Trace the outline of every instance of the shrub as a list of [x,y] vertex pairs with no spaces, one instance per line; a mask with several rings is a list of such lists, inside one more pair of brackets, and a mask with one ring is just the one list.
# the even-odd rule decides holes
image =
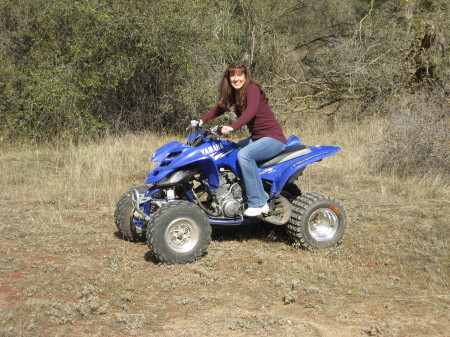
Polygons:
[[398,97],[398,103],[391,106],[390,116],[385,125],[383,139],[370,149],[369,166],[376,171],[390,171],[402,176],[409,176],[416,175],[424,177],[432,175],[442,175],[448,182],[450,171],[450,102],[442,92],[437,91],[430,95],[420,94]]
[[[214,104],[217,83],[226,64],[239,59],[249,64],[256,79],[266,88],[272,108],[284,118],[301,117],[302,112],[318,114],[318,110],[331,114],[349,100],[353,107],[351,118],[356,119],[372,114],[391,94],[408,87],[420,91],[425,86],[450,88],[448,45],[450,38],[449,7],[446,0],[422,1],[329,0],[312,2],[293,0],[225,0],[221,1],[185,0],[120,1],[22,0],[0,2],[0,121],[0,133],[25,139],[42,140],[66,135],[73,138],[94,137],[106,131],[143,130],[182,131],[189,119],[200,115]],[[430,34],[430,46],[421,46],[424,34]]]
[[199,78],[206,78],[209,69],[199,61],[198,52],[209,53],[205,36],[208,32],[197,17],[205,14],[209,9],[200,1],[187,2],[179,0],[167,1],[139,2],[129,0],[115,3],[102,1],[42,0],[24,0],[20,6],[4,3],[0,4],[0,8],[6,19],[0,23],[0,93],[0,114],[11,136],[37,140],[43,140],[66,134],[76,138],[93,136],[108,128],[140,130],[145,129],[180,129],[193,110],[206,110],[204,98],[210,98],[210,84]]

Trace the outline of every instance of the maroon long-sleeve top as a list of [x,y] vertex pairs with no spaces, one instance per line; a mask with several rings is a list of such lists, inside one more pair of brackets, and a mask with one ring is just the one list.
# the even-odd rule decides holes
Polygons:
[[[231,126],[235,131],[245,125],[247,125],[253,140],[256,140],[265,137],[270,137],[286,143],[286,139],[284,135],[280,124],[275,117],[273,112],[270,107],[263,98],[259,86],[254,83],[250,83],[246,90],[246,105],[240,115],[238,108],[234,110],[238,118]],[[217,105],[200,118],[205,123],[210,120],[221,115],[225,112],[221,107]]]

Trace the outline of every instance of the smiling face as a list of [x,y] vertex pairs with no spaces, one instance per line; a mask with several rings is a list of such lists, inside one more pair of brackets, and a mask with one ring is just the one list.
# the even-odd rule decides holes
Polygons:
[[240,89],[244,86],[246,79],[246,74],[244,73],[244,69],[230,69],[229,74],[229,80],[231,85],[235,90],[239,90]]

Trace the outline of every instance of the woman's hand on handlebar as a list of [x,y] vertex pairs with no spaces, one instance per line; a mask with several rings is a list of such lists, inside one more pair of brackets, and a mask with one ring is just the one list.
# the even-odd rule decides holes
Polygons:
[[222,126],[221,131],[221,133],[225,135],[229,135],[233,130],[233,128],[229,126]]
[[196,130],[200,127],[201,127],[203,123],[201,119],[193,119],[192,121],[191,119],[190,126],[195,130]]

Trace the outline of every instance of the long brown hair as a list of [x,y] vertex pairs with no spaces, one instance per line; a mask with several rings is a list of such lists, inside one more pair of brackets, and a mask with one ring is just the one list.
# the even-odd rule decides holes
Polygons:
[[[257,83],[252,80],[250,72],[244,63],[237,61],[228,65],[223,75],[219,85],[219,93],[218,104],[224,111],[228,111],[234,106],[238,108],[241,112],[243,110],[246,104],[246,90],[249,84],[252,83],[256,84],[260,89],[263,100],[267,103],[268,99],[262,87]],[[244,84],[240,90],[236,91],[232,86],[230,82],[230,76],[236,72],[243,72],[246,77]]]

